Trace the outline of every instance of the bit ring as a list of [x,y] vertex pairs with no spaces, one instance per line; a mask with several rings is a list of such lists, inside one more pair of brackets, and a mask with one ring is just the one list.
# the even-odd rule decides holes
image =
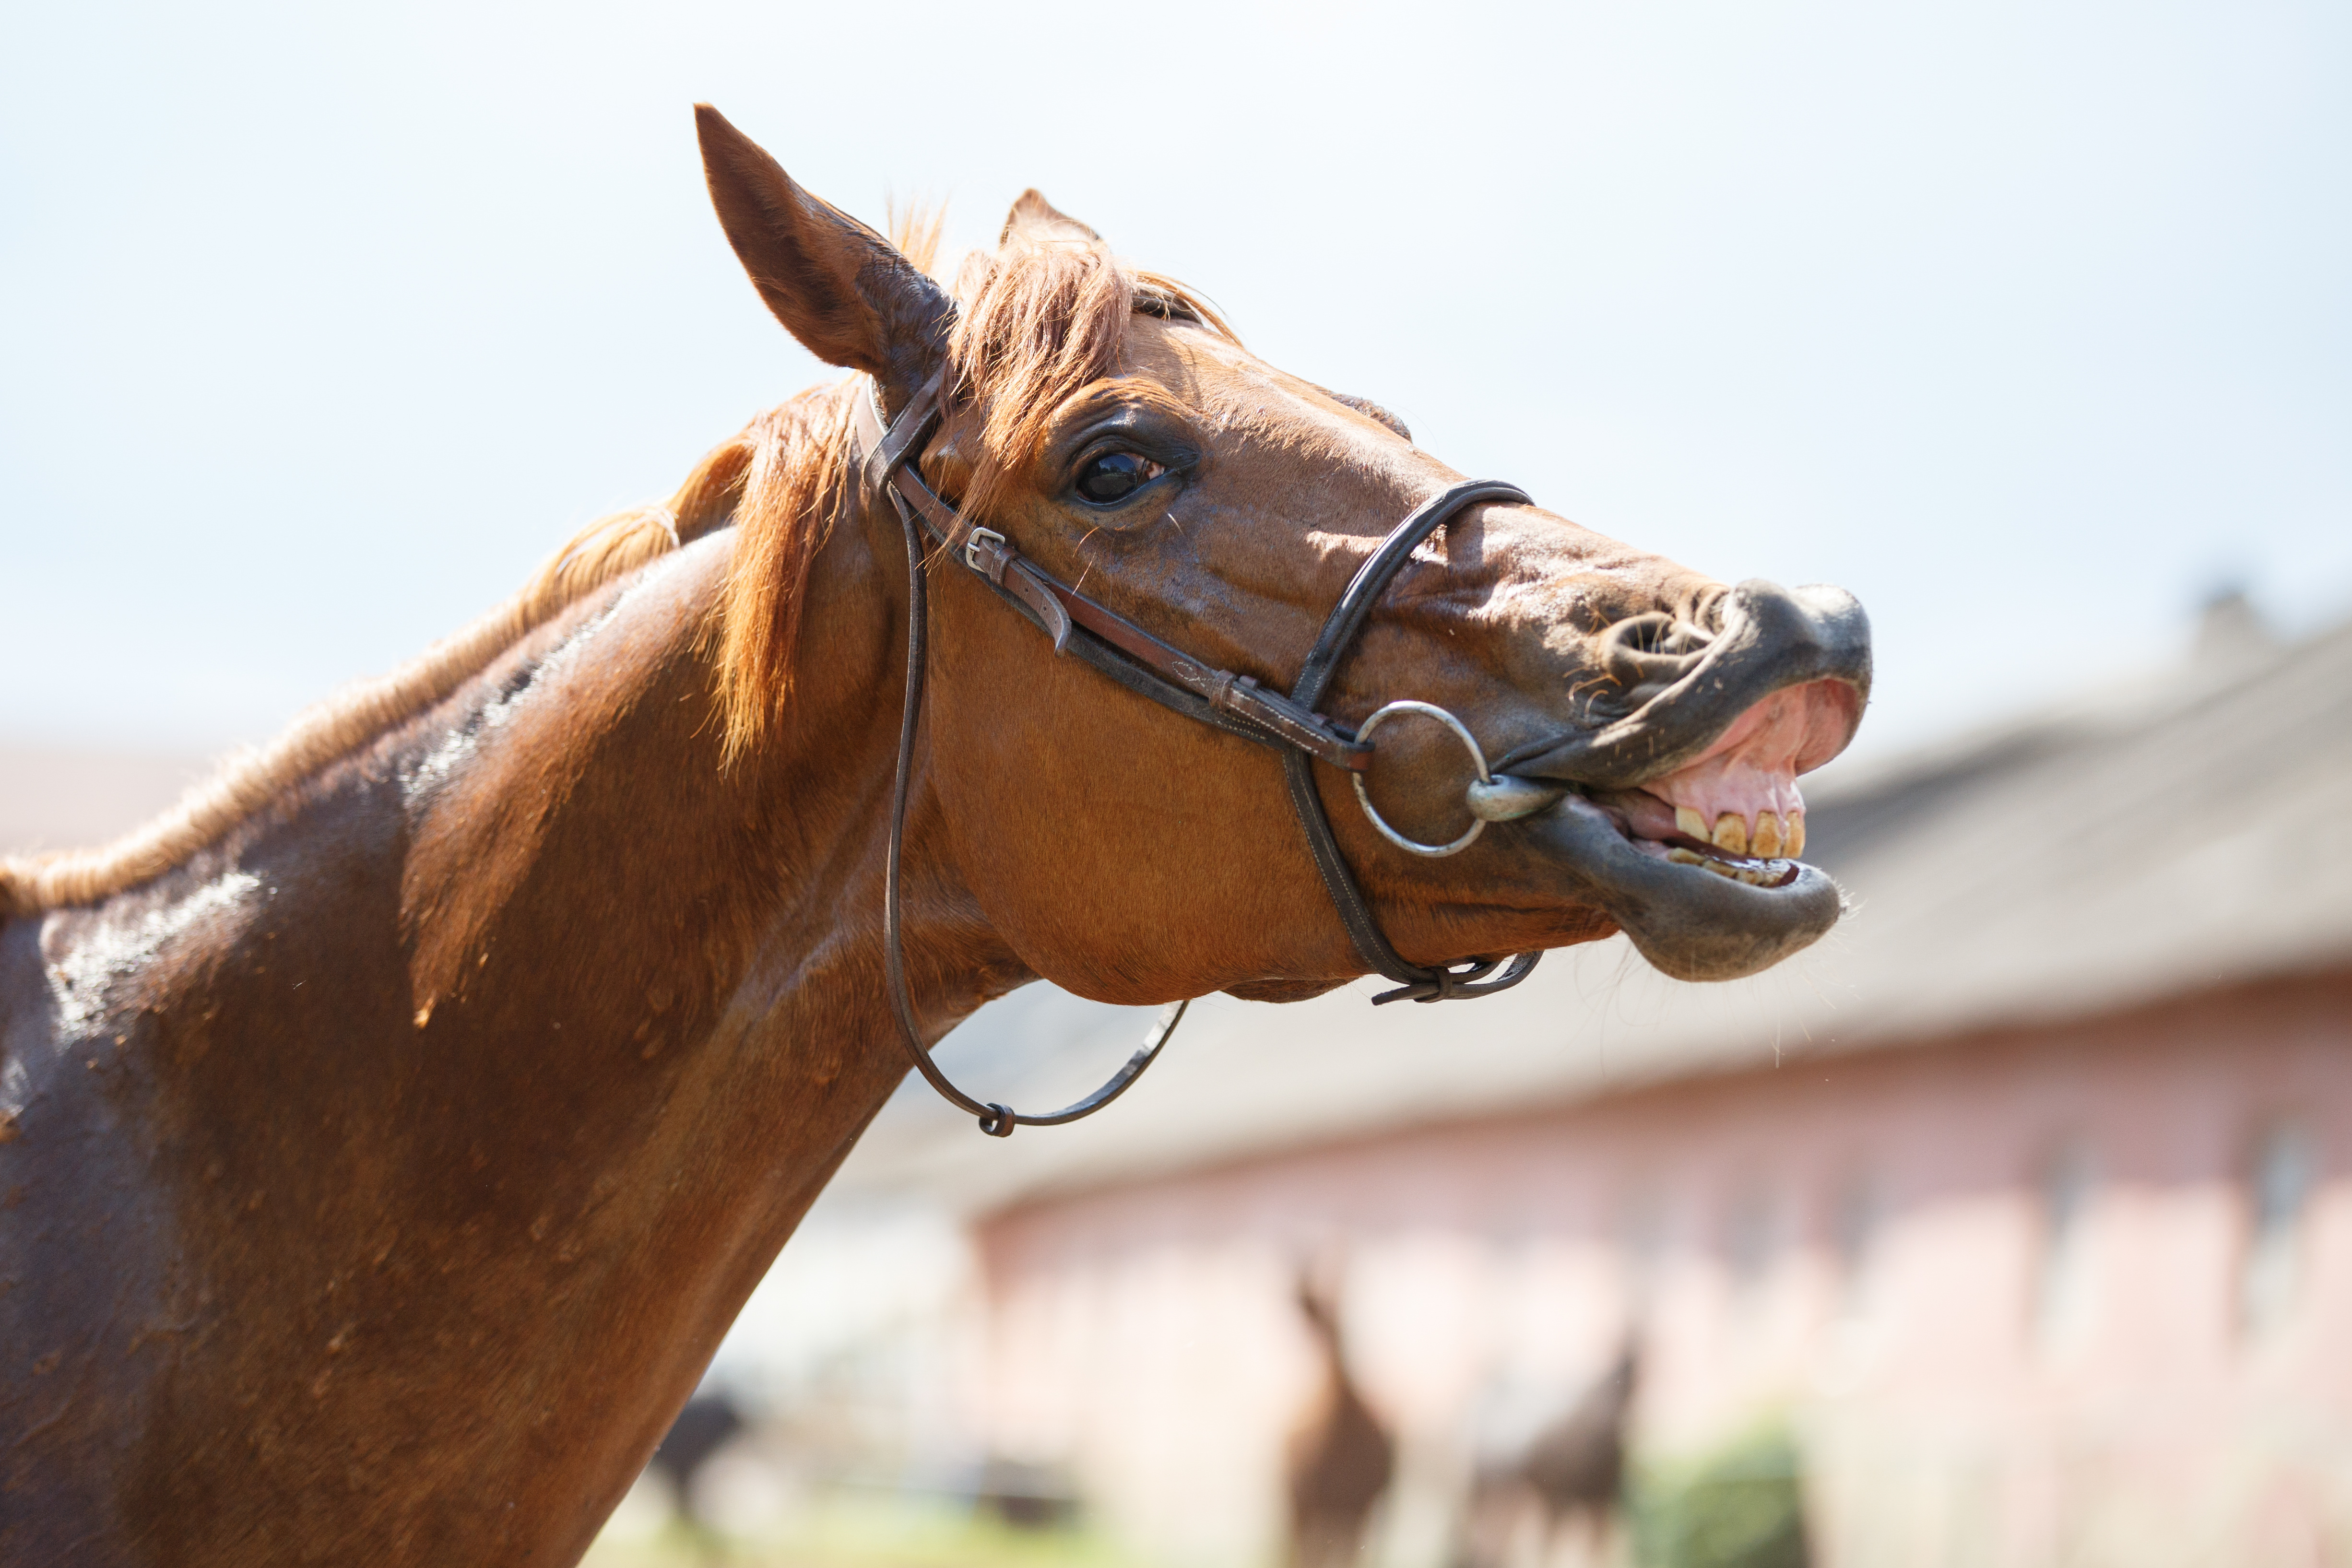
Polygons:
[[[1400,714],[1414,714],[1435,720],[1450,729],[1463,743],[1475,765],[1479,783],[1491,782],[1491,776],[1482,750],[1470,731],[1451,713],[1434,705],[1414,700],[1397,700],[1378,708],[1357,728],[1357,739],[1368,742],[1374,730],[1386,719]],[[1374,828],[1391,843],[1413,854],[1433,859],[1452,855],[1468,847],[1481,833],[1487,822],[1475,816],[1470,829],[1448,844],[1426,844],[1403,835],[1385,821],[1370,802],[1362,772],[1350,774],[1360,809]]]

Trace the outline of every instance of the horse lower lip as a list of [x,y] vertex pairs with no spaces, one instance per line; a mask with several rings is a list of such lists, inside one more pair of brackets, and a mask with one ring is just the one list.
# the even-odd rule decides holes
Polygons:
[[1655,968],[1675,977],[1694,980],[1731,979],[1756,973],[1809,945],[1834,925],[1843,909],[1843,895],[1826,874],[1803,862],[1790,862],[1779,880],[1752,882],[1673,861],[1669,846],[1648,847],[1628,836],[1609,812],[1572,794],[1552,809],[1525,821],[1522,827],[1541,835],[1582,899],[1607,912]]

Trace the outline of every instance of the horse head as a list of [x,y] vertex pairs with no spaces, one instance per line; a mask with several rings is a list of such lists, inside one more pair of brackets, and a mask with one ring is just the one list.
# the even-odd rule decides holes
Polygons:
[[[1722,582],[1517,500],[1467,505],[1412,552],[1321,692],[1318,709],[1345,733],[1381,719],[1355,768],[1315,763],[1310,775],[1347,864],[1397,954],[1428,967],[1593,940],[1622,928],[1654,966],[1683,979],[1725,979],[1758,971],[1817,939],[1841,914],[1836,885],[1802,860],[1805,813],[1796,779],[1847,746],[1866,703],[1871,675],[1867,618],[1843,590]],[[774,316],[815,355],[870,377],[879,423],[935,398],[941,418],[912,462],[926,486],[1026,561],[1208,666],[1287,693],[1334,605],[1398,520],[1464,480],[1381,406],[1277,369],[1253,354],[1199,295],[1118,260],[1093,230],[1030,193],[1013,206],[996,250],[970,257],[950,289],[884,239],[808,193],[708,107],[698,111],[707,175],[726,234]],[[931,684],[919,772],[947,852],[993,931],[1034,971],[1081,995],[1139,1003],[1223,990],[1264,999],[1309,996],[1366,971],[1285,801],[1284,761],[1240,735],[1181,716],[1067,656],[981,575],[938,549],[928,558]],[[897,529],[867,465],[852,508],[885,562]],[[822,624],[800,630],[802,662],[822,660]],[[1398,841],[1445,847],[1477,832],[1457,854],[1414,853]]]

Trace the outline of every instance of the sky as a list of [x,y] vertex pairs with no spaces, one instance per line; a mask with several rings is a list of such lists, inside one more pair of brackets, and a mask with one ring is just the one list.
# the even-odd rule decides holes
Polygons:
[[188,750],[259,740],[337,684],[388,667],[491,606],[588,517],[669,492],[697,457],[762,407],[829,376],[761,309],[708,211],[688,106],[711,99],[811,189],[878,225],[890,198],[947,200],[950,246],[989,240],[1012,197],[1034,183],[1138,261],[1202,287],[1273,363],[1393,407],[1455,468],[1520,483],[1554,511],[1723,577],[1843,583],[1874,615],[1880,683],[1862,747],[1889,752],[2179,654],[2200,601],[2233,581],[2290,631],[2352,610],[2352,12],[2321,4],[1837,3],[987,5],[162,5],[15,6],[0,79],[0,740]]

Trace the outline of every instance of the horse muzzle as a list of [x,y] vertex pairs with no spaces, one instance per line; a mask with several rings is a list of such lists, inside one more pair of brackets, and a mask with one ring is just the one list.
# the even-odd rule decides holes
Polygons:
[[1572,899],[1609,914],[1654,967],[1676,978],[1716,981],[1754,974],[1812,943],[1841,917],[1843,895],[1826,873],[1801,861],[1805,824],[1794,779],[1836,756],[1850,741],[1867,702],[1872,673],[1868,617],[1850,593],[1824,586],[1790,590],[1752,580],[1720,594],[1700,626],[1651,614],[1612,626],[1601,638],[1602,662],[1621,695],[1594,728],[1520,747],[1489,767],[1467,730],[1451,715],[1421,703],[1393,703],[1368,720],[1364,732],[1407,709],[1449,726],[1468,749],[1476,772],[1464,793],[1472,825],[1444,844],[1414,842],[1383,821],[1357,780],[1365,813],[1389,841],[1422,856],[1464,850],[1488,824],[1515,823],[1547,864],[1567,877]]

